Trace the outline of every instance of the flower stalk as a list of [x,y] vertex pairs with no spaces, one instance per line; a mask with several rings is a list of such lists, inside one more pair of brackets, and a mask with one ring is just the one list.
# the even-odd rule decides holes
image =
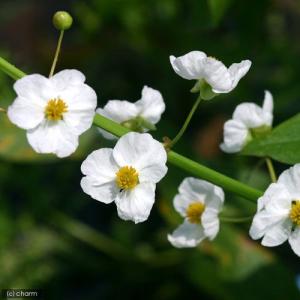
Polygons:
[[55,53],[55,54],[51,68],[49,75],[49,77],[52,77],[54,73],[55,69],[58,59],[61,47],[64,34],[64,30],[61,30],[60,32],[58,41],[57,46]]
[[178,142],[185,132],[193,116],[201,101],[201,96],[199,95],[194,104],[185,121],[182,127],[178,133],[171,142],[169,146],[171,148]]
[[273,183],[277,182],[277,178],[273,164],[271,159],[270,158],[266,158],[266,162],[269,174],[270,174],[270,177]]
[[[201,178],[205,180],[209,181],[223,188],[228,191],[232,192],[242,197],[255,203],[257,199],[263,194],[263,192],[238,181],[225,175],[200,164],[173,151],[168,151],[168,161],[169,163],[178,167],[183,170],[187,171],[188,173]],[[94,118],[93,124],[119,137],[129,132],[129,129],[115,122],[100,115],[96,114]],[[15,80],[19,79],[26,75],[26,74],[2,58],[0,56],[0,69]],[[194,106],[196,111],[196,109],[200,101],[197,99]]]

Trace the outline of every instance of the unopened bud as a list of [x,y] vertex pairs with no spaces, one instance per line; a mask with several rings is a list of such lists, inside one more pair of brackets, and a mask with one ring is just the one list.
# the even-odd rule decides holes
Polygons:
[[54,25],[56,29],[61,30],[66,30],[70,28],[73,22],[73,19],[69,13],[65,11],[59,11],[55,13],[53,17],[53,25]]

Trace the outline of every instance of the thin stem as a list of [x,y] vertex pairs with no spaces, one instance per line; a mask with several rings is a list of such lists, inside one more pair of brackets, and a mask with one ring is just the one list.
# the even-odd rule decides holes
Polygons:
[[253,215],[249,216],[242,217],[238,217],[222,216],[220,214],[219,218],[221,222],[232,223],[239,223],[248,222],[252,220],[253,219]]
[[[250,201],[255,202],[263,193],[262,191],[258,190],[238,181],[227,176],[202,165],[171,150],[168,154],[168,162],[180,168],[197,177],[199,177],[209,181]],[[96,114],[94,118],[94,125],[103,129],[119,137],[129,132],[129,129],[113,121],[108,119],[103,116]],[[5,63],[0,61],[0,70],[2,70],[14,79],[18,79],[26,75],[26,74],[16,68],[4,60],[2,59]]]
[[52,77],[54,73],[58,58],[60,51],[63,38],[64,34],[64,30],[61,30],[60,33],[55,54],[51,68],[50,72],[49,77]]
[[269,158],[264,159],[266,160],[266,162],[269,174],[270,174],[270,177],[273,183],[277,182],[277,178],[273,164],[271,159]]
[[175,137],[174,137],[169,146],[172,147],[177,143],[185,132],[195,112],[201,101],[201,99],[200,95],[199,95],[194,104],[185,121],[183,125],[180,130]]

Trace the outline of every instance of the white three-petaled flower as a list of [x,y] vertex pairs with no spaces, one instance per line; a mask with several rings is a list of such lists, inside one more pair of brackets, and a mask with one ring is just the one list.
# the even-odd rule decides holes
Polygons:
[[[160,92],[147,86],[143,86],[141,99],[133,103],[129,102],[125,100],[111,100],[105,105],[103,109],[99,107],[96,111],[97,113],[117,122],[129,127],[131,130],[145,132],[149,130],[149,128],[144,127],[148,125],[153,126],[160,121],[161,116],[165,109],[165,104],[162,96]],[[100,129],[99,130],[106,139],[115,139],[116,137],[104,130]]]
[[8,116],[11,122],[24,129],[27,130],[27,139],[34,150],[39,153],[53,153],[60,157],[65,157],[73,153],[77,148],[79,135],[86,131],[91,127],[97,103],[97,98],[96,94],[92,88],[85,84],[85,76],[80,72],[76,70],[64,70],[49,78],[36,74],[29,75],[17,80],[14,86],[17,96],[13,103],[8,109]]
[[192,80],[204,80],[211,88],[213,92],[217,94],[222,93],[228,93],[234,89],[237,85],[239,81],[248,71],[251,66],[251,61],[247,60],[244,60],[239,63],[234,63],[228,68],[220,61],[212,57],[208,57],[204,52],[198,51],[193,51],[179,57],[170,56],[170,61],[172,66],[174,70],[177,74],[185,79]]
[[81,186],[84,192],[88,194],[93,198],[107,204],[115,201],[119,217],[125,220],[131,220],[136,223],[145,221],[149,215],[155,199],[155,193],[156,183],[160,181],[165,175],[167,171],[166,163],[167,157],[166,152],[162,144],[152,138],[151,134],[143,133],[143,134],[131,132],[120,138],[113,149],[107,148],[102,148],[91,153],[82,164],[81,168],[82,172],[86,176],[81,179]]
[[296,165],[283,172],[278,179],[277,183],[272,183],[265,192],[263,196],[258,199],[258,206],[257,211],[250,229],[250,235],[254,240],[263,238],[261,243],[265,246],[270,247],[278,246],[288,240],[294,252],[300,257],[300,164],[296,164]]
[[233,153],[238,152],[251,140],[253,136],[258,136],[270,131],[272,125],[273,117],[273,97],[269,91],[265,91],[265,96],[262,108],[254,103],[243,103],[238,105],[235,110],[233,114],[233,118],[224,124],[224,142],[220,146],[223,151],[229,153]]
[[219,230],[219,223],[218,214],[222,208],[224,200],[224,193],[221,188],[206,181],[190,177],[183,180],[183,181],[179,187],[179,194],[176,195],[174,199],[174,207],[181,216],[185,218],[184,223],[179,226],[171,235],[168,235],[168,239],[173,246],[180,248],[197,246],[203,239],[208,238],[211,240],[215,238]]

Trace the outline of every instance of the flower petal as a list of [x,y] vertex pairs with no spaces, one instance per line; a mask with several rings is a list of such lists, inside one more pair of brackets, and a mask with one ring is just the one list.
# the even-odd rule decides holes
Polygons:
[[139,112],[139,111],[135,104],[124,100],[123,101],[119,100],[111,100],[104,106],[103,110],[106,112],[105,116],[119,123],[133,119],[137,117]]
[[114,158],[120,167],[125,166],[132,166],[136,168],[139,173],[139,178],[140,182],[150,181],[154,182],[158,182],[165,174],[167,169],[166,169],[165,165],[167,158],[166,152],[162,144],[157,141],[153,139],[151,135],[146,133],[141,134],[139,133],[130,132],[119,139],[117,143],[114,148],[113,153]]
[[[224,194],[222,190],[218,187],[206,181],[191,177],[186,177],[180,185],[179,188],[179,192],[180,194],[185,196],[185,198],[191,201],[190,203],[198,201],[209,205],[209,201],[223,202],[224,198]],[[215,203],[216,207],[220,206]]]
[[285,220],[286,219],[284,216],[278,215],[273,216],[275,215],[269,213],[264,210],[263,210],[259,212],[254,216],[252,223],[249,233],[252,239],[256,240],[261,238],[265,235],[268,230],[280,222]]
[[233,63],[228,69],[228,71],[230,74],[232,82],[232,85],[231,90],[233,90],[237,85],[241,78],[244,77],[249,70],[251,66],[252,62],[249,60],[244,60],[239,63]]
[[155,124],[160,120],[161,116],[165,109],[165,104],[162,96],[160,92],[145,85],[142,91],[142,96],[141,100],[138,101],[134,104],[138,107],[140,116],[147,120],[148,121],[153,124]]
[[266,112],[268,112],[272,114],[273,112],[273,97],[271,93],[267,90],[266,89],[265,94],[263,105],[263,110]]
[[32,101],[31,101],[27,98],[17,97],[14,101],[12,105],[9,106],[7,113],[8,117],[12,123],[13,123],[19,127],[25,129],[31,129],[37,126],[43,121],[44,117],[44,110],[42,106],[38,105],[37,105]]
[[170,56],[170,61],[172,66],[174,70],[177,74],[185,79],[192,80],[192,79],[196,79],[197,80],[202,78],[203,76],[203,64],[202,66],[203,61],[206,57],[206,53],[199,51],[192,51],[182,56],[176,58],[175,56]]
[[84,192],[89,195],[94,199],[104,203],[108,204],[114,201],[119,191],[115,183],[115,181],[112,181],[104,183],[99,183],[99,181],[94,178],[89,176],[86,176],[81,179],[81,186]]
[[55,88],[55,90],[60,92],[66,89],[70,89],[71,86],[82,85],[85,81],[85,77],[83,73],[77,70],[73,69],[66,69],[55,74],[51,77],[50,78],[51,83]]
[[15,82],[14,89],[19,97],[26,98],[28,102],[30,102],[36,105],[43,107],[45,106],[47,101],[53,97],[54,91],[49,79],[41,75],[37,74],[32,74],[23,77]]
[[286,189],[289,193],[292,200],[296,200],[300,199],[300,164],[296,164],[283,172],[279,177],[278,179],[278,183],[282,184]]
[[148,219],[150,213],[155,200],[155,184],[149,183],[144,183],[137,185],[134,189],[130,190],[124,190],[117,195],[115,202],[117,206],[117,209],[119,217],[124,220],[131,220],[137,223],[142,222]]
[[204,234],[211,240],[213,240],[216,236],[219,231],[219,223],[218,212],[215,210],[210,208],[206,208],[201,217],[201,223],[204,229]]
[[203,77],[206,82],[211,86],[213,92],[218,93],[226,93],[230,91],[232,84],[231,78],[229,73],[225,65],[220,61],[212,57],[206,57],[208,58],[204,59],[203,66]]
[[264,246],[268,247],[272,247],[277,246],[285,242],[288,238],[291,232],[292,224],[291,220],[286,219],[282,221],[273,226],[269,229],[267,230],[261,243]]
[[[175,209],[182,217],[186,217],[186,211],[189,205],[193,203],[198,202],[194,199],[192,199],[185,194],[178,194],[174,197],[173,202],[173,204]],[[201,203],[203,203],[202,201]]]
[[239,104],[236,108],[233,114],[233,119],[242,122],[248,128],[256,128],[264,125],[271,126],[272,124],[273,115],[268,112],[265,111],[255,103],[251,103],[245,102],[246,103]]
[[241,151],[246,142],[248,135],[248,130],[247,128],[242,122],[234,120],[230,120],[224,123],[224,141],[220,146],[220,147],[224,152],[229,153],[235,153]]
[[192,224],[187,221],[183,221],[185,222],[179,226],[171,235],[168,235],[168,239],[171,244],[175,247],[179,248],[183,248],[196,247],[205,237],[205,235],[202,226],[196,224]]
[[56,154],[60,158],[68,156],[73,153],[76,149],[78,145],[78,136],[73,134],[63,121],[55,122],[48,121],[44,120],[37,128],[31,129],[27,131],[27,137],[28,141],[34,150],[39,153],[52,153]]
[[97,181],[98,184],[108,183],[106,182],[114,181],[116,177],[116,172],[119,170],[113,158],[112,154],[113,150],[109,148],[101,148],[103,149],[96,150],[89,154],[87,158],[83,162],[81,166],[81,170],[83,174],[93,178]]
[[[96,113],[101,115],[114,121],[120,123],[133,119],[137,117],[139,113],[139,109],[136,105],[125,100],[111,100],[104,106],[103,110],[102,108],[97,108]],[[114,140],[118,138],[104,130],[99,128],[99,132],[103,135],[103,137],[110,140]]]
[[264,209],[262,208],[266,209],[269,213],[272,213],[276,215],[287,215],[290,209],[292,200],[289,192],[285,186],[281,183],[276,182],[278,183],[273,183],[268,187],[263,196],[258,199],[258,211]]
[[61,93],[62,100],[63,98],[68,107],[68,111],[64,115],[64,120],[66,123],[72,130],[75,134],[80,135],[91,127],[95,113],[95,111],[97,104],[97,96],[94,90],[87,85],[82,84],[72,89],[67,89]]
[[165,164],[161,163],[156,163],[158,164],[154,164],[148,165],[144,167],[139,168],[139,180],[142,184],[142,182],[147,182],[158,183],[166,174],[168,170],[167,166]]
[[298,226],[292,233],[289,238],[289,242],[292,249],[295,253],[296,255],[300,256],[300,229]]

